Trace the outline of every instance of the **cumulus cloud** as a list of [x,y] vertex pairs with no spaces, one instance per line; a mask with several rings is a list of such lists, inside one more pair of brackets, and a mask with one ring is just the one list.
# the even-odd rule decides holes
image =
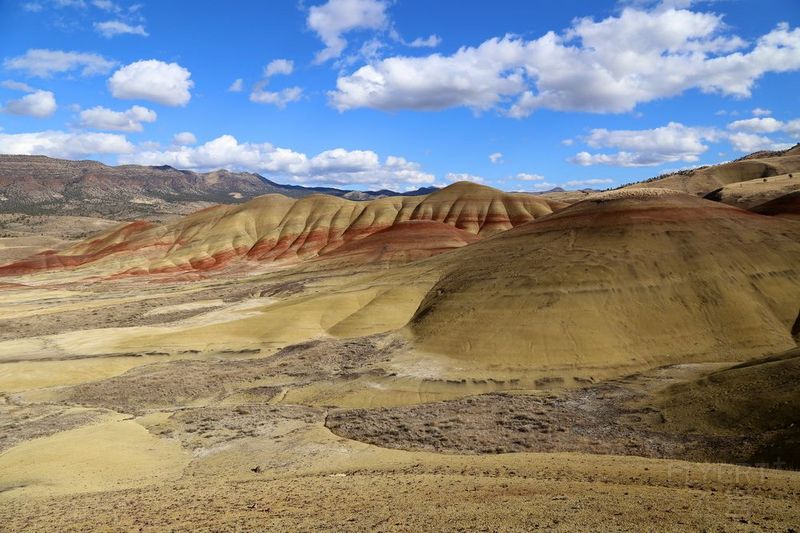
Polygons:
[[264,77],[269,78],[275,75],[290,75],[294,69],[294,65],[293,61],[285,59],[275,59],[268,64],[264,69]]
[[241,78],[237,78],[239,79],[234,80],[227,90],[230,92],[241,92],[243,89],[243,79]]
[[295,86],[295,87],[286,88],[279,91],[266,91],[261,88],[254,89],[250,96],[250,101],[257,103],[274,105],[279,108],[283,109],[287,104],[298,100],[302,97],[303,89]]
[[9,100],[3,108],[2,106],[2,111],[9,114],[29,116],[37,118],[45,118],[50,116],[57,110],[57,105],[54,93],[42,90],[37,90],[16,100]]
[[524,182],[526,190],[537,191],[545,191],[557,187],[557,184],[548,182],[544,176],[538,174],[528,173],[519,173],[514,176],[512,176],[508,179]]
[[441,39],[437,34],[433,34],[425,38],[419,37],[410,42],[406,43],[408,47],[409,46],[415,48],[433,48],[438,47],[441,43]]
[[185,106],[191,99],[191,89],[195,83],[191,80],[191,72],[177,63],[167,63],[152,59],[136,61],[117,70],[108,81],[109,88],[114,97],[122,99],[138,99],[147,100],[170,106]]
[[580,187],[600,185],[607,185],[613,183],[613,179],[604,179],[594,178],[596,179],[574,180],[566,181],[566,185],[570,187]]
[[638,130],[621,130],[593,129],[583,140],[592,148],[614,148],[620,151],[612,154],[602,153],[592,154],[586,151],[580,152],[571,158],[570,162],[583,166],[600,164],[627,167],[652,166],[675,161],[695,162],[709,147],[703,142],[719,140],[720,134],[714,128],[689,127],[676,122],[671,122],[666,126],[652,129]]
[[81,75],[88,76],[108,73],[117,63],[97,54],[45,49],[30,49],[20,56],[5,59],[3,64],[6,69],[23,71],[30,76],[47,78],[56,73],[63,73],[79,69]]
[[269,143],[254,143],[240,142],[232,135],[224,135],[198,146],[173,146],[166,150],[142,150],[120,156],[120,162],[153,165],[167,164],[179,168],[202,170],[221,168],[259,172],[305,184],[318,184],[341,185],[359,184],[382,187],[415,186],[428,185],[434,183],[434,176],[421,170],[419,164],[397,156],[388,156],[382,161],[375,152],[358,150],[350,151],[340,148],[324,151],[312,157],[286,148],[276,147]]
[[0,133],[0,153],[26,155],[45,155],[60,158],[77,158],[100,154],[122,154],[132,152],[135,148],[124,136],[119,134],[76,132],[69,132],[49,130],[40,132],[9,134]]
[[385,110],[413,109],[422,110],[436,110],[461,105],[477,110],[484,110],[495,106],[502,98],[520,93],[526,86],[522,71],[512,67],[520,61],[519,40],[508,38],[487,40],[477,48],[463,48],[450,57],[436,54],[425,57],[390,57],[362,67],[349,76],[340,76],[337,80],[337,89],[329,94],[331,102],[340,111],[362,107],[368,107]]
[[753,132],[766,133],[772,133],[782,129],[783,123],[771,117],[764,118],[757,118],[745,119],[732,122],[728,126],[729,129]]
[[770,117],[739,120],[728,124],[728,131],[708,127],[688,126],[674,122],[658,128],[638,130],[618,130],[594,129],[586,136],[580,139],[593,148],[612,148],[619,151],[611,153],[592,153],[588,151],[581,151],[568,160],[581,166],[602,165],[629,167],[652,166],[678,161],[694,163],[709,149],[708,143],[728,141],[735,151],[747,153],[763,150],[778,150],[788,148],[792,143],[767,137],[764,133],[782,133],[793,139],[800,138],[800,119],[780,121]]
[[757,107],[752,110],[752,114],[757,117],[771,115],[771,110]]
[[102,10],[112,12],[117,12],[121,9],[113,2],[109,0],[93,0],[92,3],[94,6]]
[[184,132],[180,132],[174,135],[172,141],[174,145],[179,146],[188,146],[196,144],[197,140],[194,134],[190,132],[186,131]]
[[500,163],[502,162],[503,154],[500,152],[494,152],[488,156],[491,163],[495,164]]
[[351,31],[361,29],[379,29],[387,23],[386,11],[387,3],[381,0],[328,0],[325,4],[311,7],[308,14],[307,23],[308,27],[315,32],[327,47],[316,54],[315,63],[322,63],[340,56],[347,46],[347,42],[343,35]]
[[145,37],[149,36],[143,25],[132,26],[122,21],[116,20],[95,23],[94,26],[95,30],[101,35],[106,38],[111,38],[118,35],[122,35],[126,34],[143,36]]
[[744,153],[749,153],[764,150],[782,150],[790,147],[792,143],[787,143],[777,142],[768,137],[752,133],[736,132],[728,136],[729,141],[735,150]]
[[728,124],[728,129],[753,133],[773,133],[781,131],[786,131],[790,133],[796,130],[796,125],[798,120],[786,122],[781,121],[771,117],[754,118],[735,121]]
[[275,91],[268,91],[263,88],[269,83],[271,77],[278,75],[290,75],[294,69],[294,65],[293,61],[286,59],[275,59],[266,66],[263,71],[264,78],[256,84],[251,93],[249,99],[253,102],[263,104],[274,105],[281,109],[285,108],[287,104],[298,100],[302,97],[303,89],[297,86],[290,87]]
[[537,174],[525,173],[518,173],[515,177],[515,179],[522,181],[530,182],[545,181],[545,177]]
[[131,132],[139,132],[143,130],[142,122],[149,123],[154,122],[157,118],[156,112],[145,107],[136,105],[125,111],[115,111],[99,106],[84,110],[80,112],[79,116],[80,126],[104,130]]
[[36,90],[29,85],[25,83],[11,80],[4,80],[6,81],[0,82],[0,86],[6,89],[25,92],[35,92]]
[[450,183],[462,181],[467,181],[477,183],[483,183],[486,181],[483,177],[466,173],[449,173],[445,176],[445,180]]
[[338,78],[336,90],[329,93],[331,104],[341,111],[363,107],[386,110],[407,109],[427,110],[463,106],[479,111],[495,107],[513,117],[525,117],[540,108],[568,111],[606,112],[628,112],[640,103],[677,95],[691,88],[736,97],[747,97],[756,81],[767,72],[786,72],[800,69],[800,29],[782,23],[751,45],[729,32],[720,15],[680,9],[656,9],[648,11],[628,6],[619,15],[596,21],[590,18],[578,19],[563,33],[549,32],[533,41],[511,36],[490,39],[476,47],[463,47],[451,55],[432,54],[425,57],[396,56],[373,62]]

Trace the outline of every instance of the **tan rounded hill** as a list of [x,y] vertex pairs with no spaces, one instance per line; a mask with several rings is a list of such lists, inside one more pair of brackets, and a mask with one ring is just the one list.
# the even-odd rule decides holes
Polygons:
[[[472,183],[460,182],[428,195],[404,197],[391,197],[361,202],[323,195],[294,199],[279,195],[265,195],[240,205],[211,207],[165,225],[154,225],[142,222],[128,224],[82,242],[60,253],[45,253],[0,268],[0,274],[10,275],[90,264],[105,273],[143,274],[209,270],[230,264],[234,260],[246,260],[261,263],[290,264],[330,254],[340,248],[353,258],[365,261],[417,259],[469,243],[480,237],[493,235],[550,213],[564,204],[527,194],[510,194]],[[427,222],[427,224],[406,224],[410,222]],[[358,250],[362,242],[366,249]]]
[[420,348],[459,359],[503,367],[532,367],[594,375],[672,363],[699,361],[732,361],[794,347],[791,330],[800,306],[800,226],[792,222],[764,216],[668,190],[644,189],[609,192],[453,253],[434,258],[442,272],[440,281],[430,290],[408,326]]

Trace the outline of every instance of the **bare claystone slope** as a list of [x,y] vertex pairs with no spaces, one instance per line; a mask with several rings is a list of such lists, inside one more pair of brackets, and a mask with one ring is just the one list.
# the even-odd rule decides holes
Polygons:
[[[374,251],[365,257],[380,257],[381,239],[399,249],[384,258],[406,258],[402,250],[411,250],[410,258],[419,258],[472,242],[478,237],[489,236],[550,213],[564,204],[525,194],[509,194],[484,186],[462,182],[425,196],[390,197],[363,202],[352,201],[327,195],[314,195],[297,200],[280,195],[266,195],[237,206],[223,205],[211,207],[170,223],[159,225],[141,221],[127,224],[86,240],[58,253],[45,253],[0,268],[0,274],[10,275],[91,264],[107,274],[146,274],[209,270],[228,265],[235,260],[245,260],[251,264],[290,264],[330,254],[340,248],[354,257],[359,255],[359,242]],[[430,222],[415,225],[408,222]]]
[[791,330],[799,309],[800,226],[792,222],[768,217],[664,189],[638,189],[606,193],[453,253],[434,258],[441,271],[441,279],[427,294],[409,325],[418,347],[465,361],[481,361],[503,367],[538,367],[567,374],[580,367],[590,376],[593,368],[600,374],[627,367],[642,368],[678,362],[734,360],[794,348]]
[[778,152],[758,152],[732,162],[685,171],[629,185],[623,188],[630,189],[665,188],[699,196],[703,196],[728,185],[785,174],[800,172],[800,144],[787,150]]

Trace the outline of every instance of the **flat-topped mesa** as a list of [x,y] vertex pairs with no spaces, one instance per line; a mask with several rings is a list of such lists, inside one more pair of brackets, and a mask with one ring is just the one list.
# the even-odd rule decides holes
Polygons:
[[[326,256],[346,244],[346,252],[354,258],[381,257],[385,260],[401,260],[431,255],[467,244],[479,238],[495,234],[549,214],[565,204],[522,193],[512,194],[472,183],[458,183],[424,196],[390,197],[367,201],[354,201],[326,195],[310,195],[299,200],[276,194],[261,196],[243,204],[214,206],[163,225],[124,226],[82,242],[58,253],[49,253],[0,267],[0,274],[13,275],[54,268],[91,265],[106,273],[159,273],[220,268],[235,259],[286,264]],[[380,241],[393,249],[393,253],[376,255],[375,246]],[[362,242],[372,250],[361,254],[357,249]],[[364,238],[380,232],[380,237],[369,241]],[[431,224],[405,224],[416,220]],[[398,231],[386,231],[402,224]]]
[[430,261],[440,272],[440,281],[431,288],[409,324],[409,332],[422,350],[500,367],[537,367],[568,375],[592,375],[599,367],[623,373],[650,366],[702,360],[738,360],[794,347],[791,331],[800,301],[800,223],[759,214],[669,190],[613,191],[578,203],[557,212]]

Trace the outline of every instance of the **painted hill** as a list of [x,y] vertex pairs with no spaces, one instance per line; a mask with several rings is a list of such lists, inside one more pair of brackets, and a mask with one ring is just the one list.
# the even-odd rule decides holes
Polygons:
[[[139,218],[158,219],[165,215],[186,214],[216,203],[237,204],[264,194],[281,194],[291,197],[300,197],[321,193],[361,200],[386,196],[390,191],[363,192],[320,187],[315,188],[278,184],[258,174],[223,170],[200,173],[163,166],[156,167],[135,165],[109,166],[93,161],[71,161],[39,156],[0,155],[0,213],[13,213],[88,216],[127,220]],[[421,189],[420,194],[429,193],[431,189]],[[405,195],[419,194],[411,191]]]
[[790,221],[760,215],[669,190],[648,188],[605,193],[453,253],[431,259],[441,269],[441,280],[429,291],[410,323],[410,331],[420,349],[498,368],[540,367],[572,376],[622,373],[633,369],[698,360],[733,361],[795,347],[791,330],[800,308],[800,226]]
[[480,238],[493,235],[550,213],[564,205],[527,194],[507,194],[491,188],[462,181],[425,196],[390,197],[364,202],[358,202],[327,195],[314,195],[296,199],[280,195],[265,195],[240,205],[220,205],[203,210],[173,222],[161,225],[141,221],[120,226],[57,253],[44,253],[0,268],[0,274],[9,275],[90,264],[107,273],[144,274],[216,269],[238,260],[260,263],[291,264],[335,253],[358,261],[416,259],[466,244]]
[[790,173],[780,175],[743,181],[726,185],[707,194],[704,198],[747,209],[752,209],[760,205],[787,195],[793,192],[800,191],[800,173]]
[[782,464],[793,469],[800,469],[800,395],[796,394],[800,378],[800,348],[779,355],[754,360],[715,372],[702,378],[670,386],[657,395],[655,404],[665,415],[666,423],[671,430],[689,433],[699,431],[726,437],[743,433],[757,444],[750,450],[742,450],[748,455],[743,458],[752,463]]
[[758,152],[733,162],[685,171],[625,186],[626,189],[666,188],[694,195],[703,196],[731,184],[790,173],[800,172],[800,144],[787,150],[778,152]]

